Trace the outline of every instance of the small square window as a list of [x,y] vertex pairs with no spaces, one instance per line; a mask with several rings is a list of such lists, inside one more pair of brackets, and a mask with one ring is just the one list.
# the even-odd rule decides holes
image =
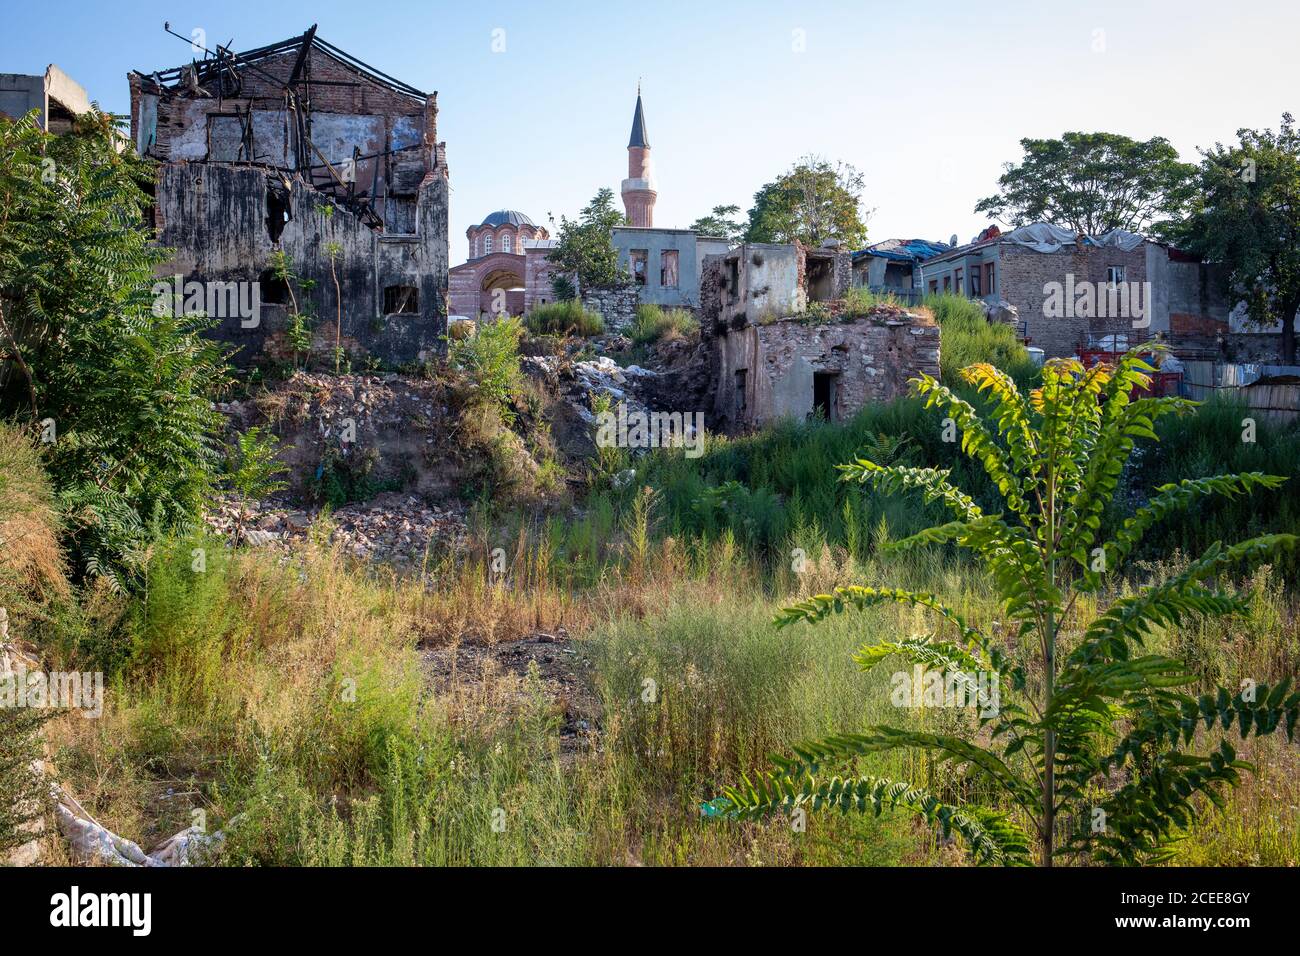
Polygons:
[[413,286],[404,286],[397,285],[385,287],[384,292],[384,314],[418,314],[419,310],[418,299],[418,290]]

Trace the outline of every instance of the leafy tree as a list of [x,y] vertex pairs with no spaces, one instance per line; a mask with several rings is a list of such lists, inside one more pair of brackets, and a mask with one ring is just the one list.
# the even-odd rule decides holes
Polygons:
[[1067,132],[1059,139],[1021,139],[1024,155],[1020,164],[1006,163],[997,194],[978,201],[974,212],[988,214],[1014,226],[1044,221],[1092,236],[1117,228],[1143,233],[1155,223],[1178,215],[1185,201],[1187,183],[1195,167],[1181,162],[1175,149],[1166,139],[1157,136],[1143,143],[1118,134]]
[[[937,380],[923,375],[915,384],[920,396],[959,425],[964,453],[982,465],[1004,498],[1006,513],[986,514],[940,470],[858,461],[842,467],[844,477],[890,493],[910,490],[947,507],[954,519],[889,546],[900,551],[948,541],[973,551],[993,575],[1011,631],[1006,637],[980,630],[931,594],[890,588],[842,587],[785,609],[777,623],[817,622],[831,614],[895,601],[934,613],[941,626],[934,633],[867,641],[854,658],[867,671],[887,658],[901,657],[976,700],[981,745],[964,736],[880,725],[798,746],[771,771],[730,789],[704,806],[707,815],[747,819],[798,808],[873,811],[902,806],[963,838],[975,859],[985,863],[1028,863],[1033,835],[1045,866],[1062,857],[1106,863],[1150,863],[1168,857],[1170,843],[1197,813],[1197,794],[1222,806],[1220,790],[1249,768],[1224,737],[1194,746],[1198,727],[1267,735],[1283,726],[1291,739],[1300,720],[1300,694],[1289,683],[1193,696],[1181,689],[1197,680],[1187,663],[1143,649],[1152,632],[1196,616],[1244,612],[1248,598],[1215,584],[1230,568],[1297,544],[1295,535],[1269,535],[1227,547],[1217,543],[1177,573],[1115,601],[1085,627],[1075,611],[1081,595],[1099,595],[1152,524],[1213,494],[1231,496],[1279,486],[1284,479],[1257,473],[1186,479],[1163,486],[1106,540],[1100,522],[1137,438],[1154,438],[1153,422],[1196,404],[1180,398],[1131,398],[1153,369],[1131,351],[1113,368],[1102,364],[1086,370],[1076,359],[1049,361],[1040,386],[1025,398],[1008,376],[985,364],[965,368],[964,381],[991,396],[990,422]],[[1005,794],[1010,810],[971,803],[949,803],[907,782],[868,776],[825,776],[822,769],[863,755],[902,749],[922,750],[964,768],[971,781]],[[993,702],[978,674],[995,675],[999,692]]]
[[709,215],[704,216],[694,221],[689,228],[702,236],[723,238],[734,244],[742,241],[746,230],[745,224],[735,219],[740,212],[740,207],[736,205],[720,205],[714,207]]
[[797,240],[809,246],[820,246],[826,239],[837,239],[855,249],[865,242],[867,232],[860,208],[860,199],[864,182],[862,174],[849,164],[840,163],[832,164],[821,157],[806,156],[789,171],[761,188],[755,195],[744,239],[748,241],[789,243]]
[[627,222],[626,216],[616,209],[613,191],[603,187],[582,210],[577,220],[570,220],[562,216],[557,237],[557,245],[548,258],[561,277],[576,277],[576,286],[571,296],[560,295],[560,285],[554,285],[558,296],[572,299],[585,287],[615,284],[626,276],[619,267],[617,253],[612,242],[612,229]]
[[169,258],[140,227],[150,201],[142,187],[152,182],[152,168],[128,149],[121,152],[111,118],[95,112],[79,121],[75,132],[53,137],[38,129],[33,114],[16,121],[0,120],[0,349],[17,370],[0,391],[0,414],[16,416],[42,437],[46,460],[81,567],[120,584],[141,559],[154,531],[188,525],[196,516],[221,466],[221,416],[211,401],[228,383],[227,351],[200,334],[212,324],[205,316],[176,314],[169,297],[154,297],[155,268]]
[[1229,148],[1219,144],[1203,153],[1189,216],[1169,233],[1174,241],[1209,260],[1224,264],[1228,289],[1244,295],[1250,320],[1262,325],[1282,322],[1281,352],[1284,363],[1296,362],[1295,316],[1300,306],[1300,138],[1291,115],[1284,113],[1279,131],[1239,129],[1238,144]]

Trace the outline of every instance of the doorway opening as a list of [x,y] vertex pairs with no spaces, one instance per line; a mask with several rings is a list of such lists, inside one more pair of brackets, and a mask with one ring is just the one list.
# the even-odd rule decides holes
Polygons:
[[815,372],[813,379],[813,413],[828,422],[835,422],[835,413],[838,373],[828,372]]

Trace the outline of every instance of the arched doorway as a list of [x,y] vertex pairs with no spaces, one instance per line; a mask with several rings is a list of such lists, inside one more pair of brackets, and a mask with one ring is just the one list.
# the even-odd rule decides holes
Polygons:
[[517,270],[512,267],[497,267],[483,274],[480,287],[480,313],[495,314],[522,315],[524,308],[524,282],[522,270]]

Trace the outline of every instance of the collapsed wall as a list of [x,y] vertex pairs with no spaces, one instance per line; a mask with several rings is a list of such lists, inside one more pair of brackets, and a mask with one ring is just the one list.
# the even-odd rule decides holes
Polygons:
[[868,404],[891,401],[908,393],[910,380],[920,374],[939,375],[940,329],[928,315],[882,305],[863,315],[847,311],[844,299],[851,282],[851,257],[837,249],[812,249],[796,244],[745,244],[724,255],[706,256],[701,283],[701,328],[708,347],[711,388],[709,426],[724,431],[744,431],[781,418],[803,419],[817,414],[831,422],[846,420]]
[[844,421],[869,404],[888,402],[908,394],[908,381],[920,374],[939,375],[940,327],[910,313],[888,312],[823,324],[809,324],[797,316],[727,331],[715,337],[716,369],[712,416],[719,428],[742,431],[781,418],[803,419],[816,414],[831,422]]

